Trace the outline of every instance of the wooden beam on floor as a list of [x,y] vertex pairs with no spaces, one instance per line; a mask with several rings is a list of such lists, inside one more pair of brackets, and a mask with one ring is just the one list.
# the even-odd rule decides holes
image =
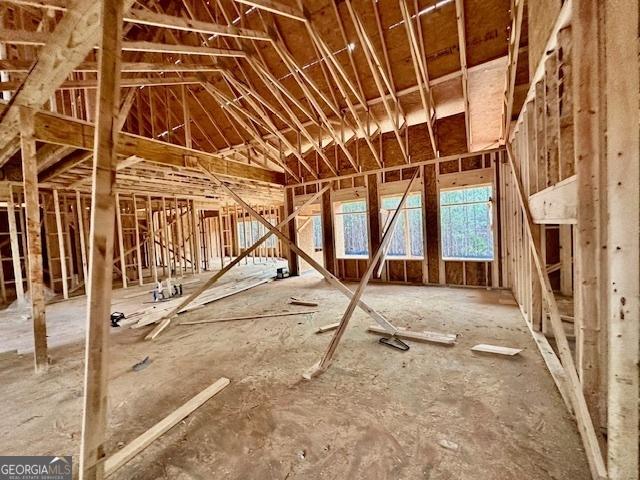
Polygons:
[[340,325],[332,338],[324,355],[320,361],[302,376],[308,380],[324,372],[330,365],[338,345],[354,312],[356,307],[362,296],[376,267],[386,248],[389,244],[393,236],[394,231],[412,187],[415,181],[419,175],[420,169],[416,168],[415,172],[410,181],[404,193],[398,206],[395,211],[387,228],[384,233],[378,248],[369,260],[369,265],[366,271],[363,275],[359,285],[341,319]]
[[[214,284],[232,268],[252,253],[274,233],[269,230],[255,242],[225,266],[191,294],[182,302],[165,315],[157,327],[148,334],[145,339],[151,340],[157,337],[162,331],[168,327],[171,321],[172,317],[189,305]],[[330,186],[327,185],[310,198],[299,208],[289,213],[286,218],[273,228],[278,229],[285,227],[288,224],[302,211],[304,207],[310,205],[320,197]]]
[[34,134],[34,119],[31,111],[23,107],[19,109],[20,145],[22,156],[22,167],[27,233],[28,281],[29,293],[31,300],[34,341],[34,358],[36,373],[45,371],[48,366],[47,341],[47,333],[45,313],[45,305],[40,214],[36,157],[36,142]]
[[123,15],[123,0],[103,0],[97,3],[100,28],[99,77],[98,104],[96,110],[97,117],[95,131],[94,160],[92,182],[92,197],[89,274],[87,293],[87,327],[85,359],[84,401],[80,461],[80,480],[102,479],[105,475],[105,453],[104,446],[107,423],[108,356],[109,344],[112,283],[115,201],[114,192],[118,131],[116,126],[120,105],[120,92],[119,88]]
[[[325,277],[328,282],[335,287],[350,299],[353,297],[354,293],[335,276],[294,243],[290,241],[286,235],[264,218],[252,208],[228,186],[223,183],[213,174],[207,171],[203,168],[209,177],[215,184],[220,186],[226,192],[254,218],[260,223],[269,231],[274,234],[280,239],[282,243],[292,249],[313,268]],[[386,329],[392,334],[397,330],[385,317],[361,300],[359,300],[358,306],[369,315],[381,326]]]
[[150,445],[154,441],[173,427],[214,396],[224,389],[230,383],[229,379],[223,377],[205,389],[168,415],[145,432],[111,456],[106,459],[104,463],[104,476],[106,477],[112,474]]

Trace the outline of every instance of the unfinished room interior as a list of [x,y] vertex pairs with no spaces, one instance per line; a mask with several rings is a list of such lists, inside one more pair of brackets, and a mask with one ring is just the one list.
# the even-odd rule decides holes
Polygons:
[[631,0],[0,0],[0,450],[2,470],[19,456],[40,456],[70,479],[206,479],[639,480],[640,223],[640,124],[639,1]]

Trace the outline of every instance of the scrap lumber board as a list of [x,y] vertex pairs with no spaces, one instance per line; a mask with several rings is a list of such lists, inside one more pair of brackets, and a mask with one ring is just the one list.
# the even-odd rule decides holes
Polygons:
[[308,301],[295,298],[296,297],[291,297],[291,301],[289,303],[293,305],[308,306],[318,306],[317,302]]
[[[398,330],[395,335],[397,337],[412,340],[444,344],[449,345],[453,345],[456,343],[457,335],[426,331],[420,332],[414,332],[397,326]],[[389,332],[378,326],[368,326],[368,331],[372,333],[384,335],[389,335]]]
[[212,302],[223,299],[269,282],[273,281],[273,277],[270,277],[251,282],[247,285],[243,285],[239,288],[236,288],[224,293],[219,294],[207,295],[205,292],[190,305],[178,311],[179,314],[194,310]]
[[486,344],[478,344],[471,348],[472,351],[497,354],[501,355],[512,356],[519,354],[523,349],[512,348],[508,347],[498,346]]
[[[203,307],[207,304],[220,300],[263,284],[273,281],[273,277],[269,277],[243,286],[221,294],[207,294],[205,292],[197,299],[188,306],[177,312],[179,314],[195,310]],[[145,337],[146,340],[154,340],[164,329],[169,323],[171,319],[169,318],[160,317],[155,320],[154,323],[164,318],[156,328]]]
[[337,323],[333,323],[321,326],[317,329],[316,333],[322,333],[336,329],[340,324],[340,322],[335,322]]
[[309,314],[316,313],[320,310],[308,310],[305,311],[277,313],[257,315],[253,315],[236,317],[229,317],[216,319],[198,320],[199,321],[183,322],[179,323],[179,325],[191,325],[212,323],[229,322],[231,321],[248,320],[266,318],[270,318],[288,316]]
[[129,461],[162,435],[173,427],[179,422],[185,418],[211,398],[225,388],[230,382],[229,378],[222,377],[178,408],[148,430],[136,438],[130,443],[105,460],[105,477],[113,473],[118,469]]

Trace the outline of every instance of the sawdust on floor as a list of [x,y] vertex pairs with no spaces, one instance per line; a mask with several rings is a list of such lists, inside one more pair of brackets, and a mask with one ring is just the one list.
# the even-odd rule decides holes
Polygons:
[[[319,302],[321,312],[311,315],[268,318],[216,324],[173,325],[153,342],[142,339],[151,328],[117,330],[111,336],[107,452],[114,452],[223,375],[231,379],[231,384],[110,477],[114,479],[337,479],[588,480],[589,471],[575,423],[568,414],[517,308],[499,303],[507,292],[449,288],[371,285],[363,298],[398,326],[460,335],[454,347],[412,342],[409,352],[401,352],[378,344],[379,336],[365,332],[372,319],[357,310],[330,369],[314,381],[301,380],[302,373],[319,360],[333,332],[316,335],[316,327],[337,321],[349,301],[314,273],[263,285],[181,316],[184,321],[306,309],[286,303],[291,296]],[[0,405],[0,453],[4,455],[72,454],[77,470],[82,412],[84,343],[80,340],[50,350],[53,362],[47,375],[33,375],[31,354],[0,359],[2,394]],[[84,301],[76,300],[49,313],[48,323],[76,322],[84,316]],[[519,356],[509,358],[471,352],[470,348],[479,342],[525,349]],[[149,355],[151,364],[138,372],[131,367]]]

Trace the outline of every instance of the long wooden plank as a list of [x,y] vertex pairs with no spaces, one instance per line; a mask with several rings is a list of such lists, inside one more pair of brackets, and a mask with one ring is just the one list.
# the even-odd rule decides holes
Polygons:
[[116,141],[118,133],[117,122],[120,103],[120,93],[119,84],[120,74],[123,4],[122,0],[103,0],[96,3],[98,10],[96,14],[101,25],[101,49],[99,55],[100,64],[97,115],[94,144],[94,156],[92,180],[92,203],[90,233],[89,264],[89,275],[87,293],[87,328],[85,357],[84,400],[80,461],[80,480],[104,479],[104,444],[107,421],[107,399],[109,348],[109,322],[111,307],[114,232],[114,188],[117,160]]
[[369,265],[366,271],[363,275],[361,281],[341,319],[339,327],[333,336],[322,359],[307,372],[302,377],[309,379],[325,371],[330,365],[338,345],[354,312],[356,307],[362,296],[368,283],[376,268],[378,262],[381,258],[390,242],[396,226],[403,211],[404,206],[415,181],[421,171],[417,167],[402,197],[400,202],[393,215],[389,224],[384,233],[379,246],[369,260]]
[[542,286],[542,293],[550,315],[550,322],[556,341],[562,365],[566,373],[569,387],[568,391],[575,414],[578,426],[584,445],[591,472],[594,479],[607,479],[607,472],[593,424],[585,399],[565,332],[546,268],[541,256],[541,252],[532,235],[532,219],[520,176],[516,168],[511,146],[507,144],[507,157],[512,171],[518,202],[524,217],[524,228],[533,256],[538,277]]
[[[395,336],[399,338],[411,340],[449,345],[455,345],[457,337],[455,334],[449,334],[427,331],[423,331],[419,332],[415,331],[410,331],[404,328],[399,327],[395,335]],[[384,335],[388,335],[390,333],[377,326],[368,326],[368,332]]]
[[190,325],[203,324],[216,323],[236,321],[245,320],[249,320],[267,318],[271,318],[289,316],[302,315],[316,313],[321,310],[307,310],[305,311],[291,312],[275,313],[271,314],[253,315],[234,317],[227,317],[223,318],[200,320],[201,321],[182,322],[178,325]]
[[[142,73],[146,73],[153,72],[157,73],[162,72],[179,72],[183,73],[208,72],[222,71],[218,65],[210,64],[181,63],[143,62],[122,62],[121,67],[121,72]],[[28,60],[14,59],[0,59],[0,71],[11,73],[27,73],[31,67],[33,62]],[[74,68],[73,72],[98,73],[98,64],[95,62],[83,62]]]
[[[192,165],[184,158],[193,158],[198,162],[203,163],[212,171],[221,176],[262,182],[270,184],[284,185],[284,174],[259,167],[229,160],[218,155],[192,149],[132,134],[122,132],[118,135],[117,148],[117,154],[127,158],[134,155],[143,158],[147,161],[164,165],[177,167],[187,170],[202,171]],[[35,134],[37,139],[44,142],[68,146],[83,150],[93,150],[94,124],[44,111],[36,111],[35,116]],[[50,178],[56,175],[56,165],[47,171],[47,177]]]
[[559,224],[564,225],[577,223],[578,193],[578,183],[575,175],[556,184],[542,190],[534,194],[529,197],[529,206],[534,223],[539,224]]
[[105,477],[112,474],[128,462],[146,448],[154,441],[172,428],[178,423],[192,413],[206,402],[225,388],[230,383],[229,379],[223,377],[199,393],[131,442],[111,456],[106,459],[104,463],[104,469]]

